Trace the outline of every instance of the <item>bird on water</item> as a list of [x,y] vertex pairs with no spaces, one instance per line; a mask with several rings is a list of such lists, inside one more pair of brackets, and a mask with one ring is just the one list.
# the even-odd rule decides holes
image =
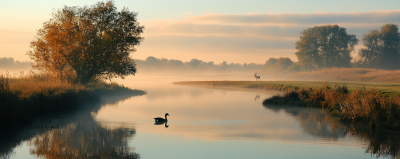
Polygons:
[[167,120],[167,116],[169,116],[169,115],[167,112],[165,115],[165,119],[160,117],[158,117],[154,118],[156,123],[169,121]]

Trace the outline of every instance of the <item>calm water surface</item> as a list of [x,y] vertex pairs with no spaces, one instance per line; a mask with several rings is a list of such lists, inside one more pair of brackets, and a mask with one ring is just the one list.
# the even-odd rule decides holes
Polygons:
[[[149,84],[139,83],[134,84],[127,82],[127,86],[148,91],[146,95],[133,97],[110,96],[104,97],[102,103],[90,105],[87,109],[45,117],[37,120],[35,124],[59,125],[57,129],[27,129],[2,144],[2,149],[12,148],[7,156],[11,158],[84,158],[88,156],[111,158],[117,158],[121,157],[151,159],[163,158],[180,159],[196,159],[249,158],[253,159],[276,158],[389,158],[397,154],[399,150],[398,134],[376,133],[362,130],[341,124],[327,115],[320,109],[292,107],[279,107],[272,105],[262,106],[262,100],[279,92],[250,89],[224,88],[209,88],[175,85],[168,83]],[[161,125],[155,125],[153,117],[164,117],[164,113],[169,113],[168,123]]]

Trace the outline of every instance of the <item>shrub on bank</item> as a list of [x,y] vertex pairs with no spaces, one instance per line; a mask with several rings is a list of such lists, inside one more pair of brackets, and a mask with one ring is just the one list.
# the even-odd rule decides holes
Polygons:
[[325,84],[317,88],[299,89],[289,89],[282,95],[276,95],[263,101],[264,104],[283,104],[316,107],[324,108],[328,109],[331,114],[338,117],[343,121],[356,124],[361,124],[369,126],[371,128],[383,128],[389,130],[400,130],[400,94],[391,96],[385,95],[374,89],[369,90],[363,89],[359,89],[349,92],[346,86],[332,86]]

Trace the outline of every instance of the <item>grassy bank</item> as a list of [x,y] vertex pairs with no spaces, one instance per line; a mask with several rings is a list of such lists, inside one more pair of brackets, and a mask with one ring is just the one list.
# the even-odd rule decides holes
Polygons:
[[263,104],[293,105],[315,107],[327,109],[333,116],[338,117],[343,121],[348,123],[364,125],[373,128],[377,128],[398,131],[400,130],[400,85],[391,85],[367,83],[339,83],[331,82],[327,83],[319,82],[302,82],[280,81],[267,81],[263,82],[247,81],[194,81],[192,82],[177,82],[174,84],[190,85],[213,86],[225,86],[251,88],[271,89],[284,90],[284,94],[272,96],[271,98],[264,100]]
[[400,83],[400,70],[389,70],[377,69],[357,68],[327,68],[323,69],[309,72],[301,72],[289,74],[288,75],[289,78],[308,80],[311,79],[318,80],[341,81],[346,81],[369,82],[374,82],[381,83],[383,82]]
[[185,85],[213,86],[226,86],[233,87],[248,88],[267,89],[280,90],[285,91],[290,89],[315,88],[326,83],[330,85],[346,85],[349,91],[354,91],[361,88],[370,89],[374,89],[379,92],[383,94],[394,95],[400,92],[400,84],[389,84],[366,82],[324,82],[302,81],[186,81],[182,82],[174,82],[174,84]]
[[107,83],[99,81],[90,83],[85,86],[77,85],[61,81],[49,75],[43,74],[32,74],[30,75],[25,75],[18,78],[9,77],[2,75],[0,77],[0,126],[16,126],[29,123],[31,120],[40,116],[60,111],[68,110],[72,110],[86,103],[96,102],[100,102],[100,95],[118,95],[122,94],[139,95],[145,94],[145,92],[140,90],[134,90],[115,83]]

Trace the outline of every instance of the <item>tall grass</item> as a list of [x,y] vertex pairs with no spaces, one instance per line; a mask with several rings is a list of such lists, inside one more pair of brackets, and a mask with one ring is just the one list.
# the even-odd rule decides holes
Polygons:
[[85,86],[69,83],[65,81],[62,81],[49,74],[40,74],[31,72],[30,74],[23,74],[11,76],[7,74],[0,75],[0,126],[17,126],[20,124],[24,124],[28,123],[35,118],[47,114],[65,110],[72,110],[75,108],[88,102],[100,102],[100,95],[109,94],[121,94],[141,95],[146,93],[143,91],[130,89],[115,83],[108,84],[102,81],[94,81]]
[[63,81],[53,75],[46,73],[39,73],[31,72],[25,75],[22,71],[21,74],[15,75],[4,74],[0,75],[4,79],[8,79],[9,89],[10,91],[15,94],[22,98],[26,98],[35,94],[40,93],[46,95],[50,95],[55,94],[64,93],[68,91],[81,91],[85,88],[81,85],[71,83],[67,81]]
[[328,84],[325,84],[317,88],[299,89],[289,89],[282,95],[276,95],[263,101],[263,104],[284,104],[317,107],[328,109],[331,114],[338,117],[343,121],[356,124],[366,125],[373,129],[377,128],[382,129],[400,131],[400,94],[389,96],[373,89],[369,90],[365,89],[357,89],[354,91],[349,91],[346,86],[332,86]]

